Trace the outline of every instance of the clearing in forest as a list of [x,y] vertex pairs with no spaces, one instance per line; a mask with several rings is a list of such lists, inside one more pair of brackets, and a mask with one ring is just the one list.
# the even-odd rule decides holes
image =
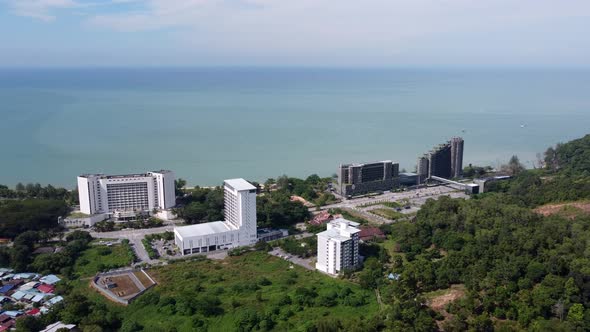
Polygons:
[[582,213],[586,214],[590,213],[590,201],[580,201],[578,202],[547,204],[534,209],[535,212],[546,216],[557,214],[561,215],[570,219],[573,219],[577,216]]
[[466,287],[462,284],[456,284],[458,285],[453,285],[449,288],[426,293],[424,295],[427,299],[427,305],[433,310],[441,314],[445,319],[442,321],[437,321],[437,325],[441,328],[444,322],[453,316],[446,311],[446,305],[459,299],[464,297],[466,292]]

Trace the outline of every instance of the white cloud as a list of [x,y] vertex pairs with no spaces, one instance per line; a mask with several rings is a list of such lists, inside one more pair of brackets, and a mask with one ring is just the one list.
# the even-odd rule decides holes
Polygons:
[[30,17],[44,21],[51,21],[55,20],[54,10],[59,9],[68,9],[80,7],[82,5],[73,0],[8,0],[8,5],[12,12],[17,15]]
[[139,2],[143,4],[143,8],[128,12],[109,14],[96,15],[92,17],[87,21],[90,25],[122,31],[135,31],[152,30],[171,27],[184,26],[191,26],[196,24],[215,8],[223,5],[224,0],[146,0]]
[[[590,0],[568,0],[557,4],[553,0],[273,0],[10,0],[14,12],[46,20],[54,17],[58,9],[62,9],[63,15],[76,12],[65,10],[84,6],[81,32],[107,36],[103,31],[128,32],[116,35],[127,45],[131,42],[135,46],[125,49],[130,54],[140,53],[142,57],[180,57],[196,64],[200,61],[236,63],[252,62],[265,63],[357,63],[361,64],[398,63],[494,63],[503,60],[524,63],[535,57],[550,62],[552,56],[560,52],[571,57],[575,54],[588,54],[590,43],[580,35],[589,28]],[[114,42],[112,36],[103,40],[105,47]],[[547,35],[551,36],[551,43],[547,43]]]

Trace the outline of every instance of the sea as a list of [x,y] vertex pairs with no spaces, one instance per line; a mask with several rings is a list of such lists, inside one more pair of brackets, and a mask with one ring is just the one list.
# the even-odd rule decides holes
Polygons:
[[305,177],[311,174],[330,177],[341,163],[393,160],[400,162],[400,169],[414,171],[417,158],[434,146],[458,135],[465,139],[464,164],[499,166],[515,154],[526,167],[536,167],[538,158],[549,146],[583,136],[590,132],[590,69],[324,68],[225,68],[94,68],[58,69],[0,69],[0,184],[13,186],[17,183],[35,182],[75,188],[77,175],[85,173],[123,174],[168,168],[191,185],[207,186],[220,185],[224,179],[242,177],[255,182],[282,175]]

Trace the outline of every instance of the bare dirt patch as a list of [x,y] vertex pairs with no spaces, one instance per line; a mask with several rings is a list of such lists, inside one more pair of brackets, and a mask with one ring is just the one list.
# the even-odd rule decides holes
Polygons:
[[151,280],[149,276],[145,274],[140,270],[127,269],[125,270],[116,270],[99,274],[96,275],[91,283],[92,286],[109,299],[115,302],[125,305],[148,289],[155,285],[155,281]]
[[[448,303],[452,302],[463,297],[466,291],[464,285],[453,285],[449,288],[444,290],[438,291],[433,292],[427,303],[429,307],[436,311],[442,311]],[[428,294],[425,296],[429,297]]]
[[424,294],[428,300],[427,301],[427,305],[433,310],[439,313],[444,317],[444,321],[437,321],[438,328],[441,330],[444,323],[453,316],[446,311],[446,305],[464,297],[466,292],[465,286],[461,284],[456,285],[452,285],[449,289],[440,290]]
[[590,214],[590,201],[586,201],[584,202],[558,203],[559,204],[547,204],[534,209],[535,212],[546,216],[557,214],[559,214],[571,219],[573,219],[581,213],[586,214]]
[[119,297],[124,298],[132,296],[139,293],[139,289],[131,278],[127,275],[123,275],[117,276],[108,277],[109,281],[114,283],[117,286],[110,288],[110,291],[117,295]]

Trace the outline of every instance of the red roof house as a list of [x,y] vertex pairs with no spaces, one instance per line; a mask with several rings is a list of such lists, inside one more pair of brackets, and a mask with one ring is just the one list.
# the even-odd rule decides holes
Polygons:
[[26,315],[32,316],[36,315],[40,313],[40,309],[36,308],[34,308],[26,312]]
[[42,292],[45,293],[53,293],[55,289],[55,287],[50,285],[43,284],[39,286],[38,285],[37,289]]
[[313,217],[313,218],[309,223],[312,225],[320,225],[328,222],[334,219],[334,216],[333,216],[329,213],[327,211],[323,211],[321,212]]

